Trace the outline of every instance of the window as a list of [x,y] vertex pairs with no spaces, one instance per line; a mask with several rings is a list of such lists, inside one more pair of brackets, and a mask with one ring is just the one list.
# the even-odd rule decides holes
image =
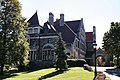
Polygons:
[[34,33],[38,33],[38,28],[34,28]]
[[30,46],[33,47],[37,46],[37,40],[33,39],[31,39],[30,42]]
[[52,44],[47,44],[43,46],[42,56],[42,60],[45,60],[54,61],[55,58],[54,47]]
[[32,32],[32,28],[30,28],[28,32],[29,33],[31,34]]
[[29,58],[30,61],[32,61],[36,60],[36,51],[30,51]]

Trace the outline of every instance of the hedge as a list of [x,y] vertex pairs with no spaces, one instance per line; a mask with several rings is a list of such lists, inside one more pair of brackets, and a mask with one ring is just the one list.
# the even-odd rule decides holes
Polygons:
[[68,59],[67,62],[68,67],[83,67],[85,63],[86,64],[87,64],[85,60],[83,59]]

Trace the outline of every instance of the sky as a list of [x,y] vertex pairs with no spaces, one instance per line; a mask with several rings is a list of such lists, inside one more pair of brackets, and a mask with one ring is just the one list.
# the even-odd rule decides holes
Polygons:
[[49,16],[49,12],[52,12],[54,15],[54,20],[57,20],[55,19],[60,18],[60,14],[63,13],[64,15],[65,21],[77,20],[81,20],[79,19],[83,18],[84,25],[86,33],[87,32],[89,32],[93,31],[93,26],[96,26],[96,37],[97,47],[102,47],[102,41],[104,33],[110,29],[110,23],[113,22],[120,22],[120,0],[19,0],[21,4],[22,8],[22,15],[27,18],[27,21],[37,10],[39,19],[40,22],[40,25],[43,26],[43,23],[47,21]]

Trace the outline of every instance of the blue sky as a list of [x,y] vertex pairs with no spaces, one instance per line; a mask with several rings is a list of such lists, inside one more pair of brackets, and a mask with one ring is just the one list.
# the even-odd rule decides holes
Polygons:
[[54,19],[57,19],[61,13],[64,13],[66,22],[67,21],[74,20],[80,20],[82,17],[84,22],[85,31],[88,32],[92,31],[92,27],[95,26],[96,26],[96,34],[97,34],[96,38],[98,46],[99,47],[103,46],[102,45],[102,39],[105,32],[109,30],[110,26],[110,24],[112,21],[116,22],[120,22],[120,0],[18,0],[21,2],[22,6],[22,15],[28,19],[36,12],[37,9],[38,13],[39,19],[41,25],[48,20],[49,12],[52,12],[54,15]]

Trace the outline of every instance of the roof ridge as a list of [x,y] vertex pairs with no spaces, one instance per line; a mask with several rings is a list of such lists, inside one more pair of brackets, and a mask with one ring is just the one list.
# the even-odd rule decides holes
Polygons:
[[79,20],[74,20],[70,21],[64,21],[67,22],[72,22],[81,21]]
[[94,33],[92,32],[84,32],[87,33]]

